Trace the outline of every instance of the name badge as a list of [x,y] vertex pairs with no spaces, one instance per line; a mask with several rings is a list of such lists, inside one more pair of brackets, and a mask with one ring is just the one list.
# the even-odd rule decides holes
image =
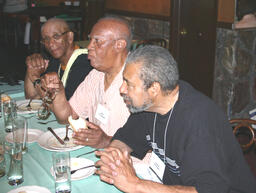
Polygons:
[[153,172],[157,179],[153,181],[157,181],[161,183],[162,183],[164,173],[166,165],[165,167],[165,165],[163,161],[153,152],[152,153],[150,161],[150,167],[149,167],[152,172]]
[[109,113],[108,109],[106,109],[103,105],[99,104],[98,104],[95,116],[95,118],[101,122],[101,123],[106,124],[107,124],[109,117]]

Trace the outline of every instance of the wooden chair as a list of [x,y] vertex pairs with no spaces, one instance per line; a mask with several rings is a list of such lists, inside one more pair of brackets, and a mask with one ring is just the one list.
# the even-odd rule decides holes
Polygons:
[[157,45],[162,47],[167,48],[167,43],[166,39],[160,38],[151,38],[153,39],[137,40],[133,40],[132,48],[130,49],[134,50],[142,46],[149,45]]
[[243,150],[244,151],[248,150],[249,148],[253,146],[253,144],[256,144],[256,140],[255,133],[256,131],[252,128],[252,124],[255,124],[256,126],[256,122],[255,120],[247,119],[232,119],[229,121],[232,126],[233,126],[233,132],[238,138],[238,135],[242,134],[249,135],[249,141],[244,144],[241,144],[240,142],[241,147]]

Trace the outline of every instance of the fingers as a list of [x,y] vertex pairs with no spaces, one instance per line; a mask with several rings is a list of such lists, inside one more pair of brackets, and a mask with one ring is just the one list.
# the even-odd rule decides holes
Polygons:
[[101,128],[97,125],[91,122],[87,121],[86,122],[87,127],[93,130],[97,130]]
[[48,65],[44,59],[43,58],[41,54],[35,53],[37,54],[33,54],[27,57],[26,59],[26,63],[28,68],[41,69],[45,69],[45,66]]
[[60,79],[59,78],[58,74],[55,72],[50,72],[46,74],[42,77],[41,78],[41,82],[43,87],[47,88],[51,88],[58,89],[60,88],[60,84],[62,84]]
[[97,147],[100,143],[100,142],[104,140],[104,137],[105,133],[100,129],[96,131],[95,130],[87,129],[79,129],[79,130],[75,132],[74,131],[72,137],[75,139],[74,143],[80,145],[87,145],[93,147]]

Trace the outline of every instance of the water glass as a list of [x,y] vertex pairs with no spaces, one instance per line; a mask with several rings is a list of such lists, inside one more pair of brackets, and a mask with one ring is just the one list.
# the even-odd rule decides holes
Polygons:
[[9,184],[12,185],[17,185],[21,184],[24,181],[23,176],[23,172],[22,149],[23,143],[19,140],[21,139],[20,135],[21,135],[19,131],[16,131],[19,129],[13,128],[13,130],[11,133],[13,141],[6,141],[4,146],[5,152],[9,155],[10,161],[9,165],[9,169],[7,173],[7,179]]
[[5,174],[5,169],[6,165],[5,164],[4,149],[4,142],[0,142],[0,178],[4,176]]
[[7,132],[11,132],[12,130],[12,118],[16,116],[17,115],[16,108],[16,101],[12,99],[11,100],[2,102],[2,112],[4,119],[4,123],[5,131]]
[[53,167],[55,182],[55,192],[58,193],[70,193],[71,191],[70,169],[70,156],[69,152],[54,152],[52,155]]
[[14,134],[13,136],[15,137],[14,141],[21,146],[22,150],[23,153],[27,152],[27,146],[28,136],[27,119],[25,117],[18,115],[16,115],[12,120],[12,126]]

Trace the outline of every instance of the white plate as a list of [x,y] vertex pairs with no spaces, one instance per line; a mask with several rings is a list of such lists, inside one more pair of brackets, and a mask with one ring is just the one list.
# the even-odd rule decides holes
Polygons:
[[17,106],[17,113],[20,114],[35,113],[36,113],[41,106],[42,106],[42,101],[40,100],[35,100],[37,99],[33,100],[32,101],[30,104],[32,109],[30,110],[28,110],[26,106],[27,106],[30,100],[24,100],[18,101],[16,102]]
[[7,193],[51,193],[47,188],[38,186],[22,186],[24,187],[20,187],[12,190]]
[[[27,143],[33,143],[37,141],[37,140],[44,132],[40,130],[34,129],[28,129],[28,139]],[[6,135],[6,141],[11,142],[13,142],[12,135],[12,133],[8,133],[10,134]]]
[[[61,145],[53,135],[50,131],[46,131],[41,137],[39,137],[37,141],[40,146],[45,149],[51,151],[70,151],[79,149],[83,147],[84,146],[70,144],[66,145]],[[59,129],[54,129],[55,133],[62,139],[64,139],[66,130],[66,128],[57,128]],[[68,135],[71,141],[72,141],[72,134],[70,130],[69,131]]]
[[[88,177],[94,174],[96,169],[95,167],[90,167],[88,168],[82,169],[77,171],[73,174],[71,175],[71,179],[72,181],[76,180],[80,180]],[[71,171],[80,168],[85,167],[91,165],[95,164],[94,163],[93,161],[85,158],[71,158]],[[54,175],[53,168],[52,166],[50,170],[52,176]]]

